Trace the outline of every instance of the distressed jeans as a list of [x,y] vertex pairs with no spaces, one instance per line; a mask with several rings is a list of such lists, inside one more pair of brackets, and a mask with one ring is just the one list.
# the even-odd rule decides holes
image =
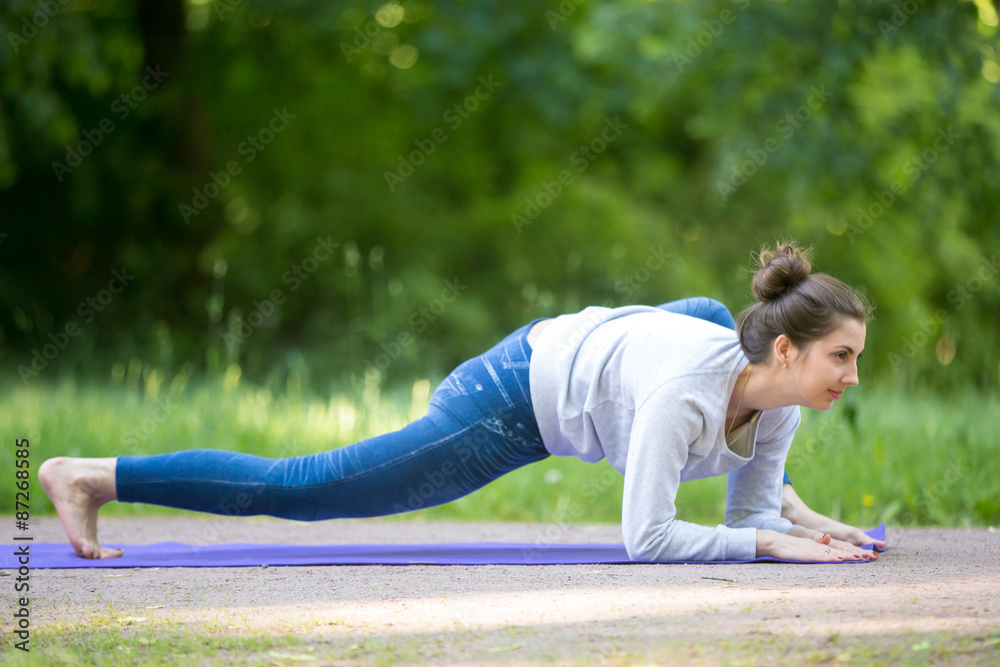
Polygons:
[[[196,449],[151,456],[119,456],[116,462],[116,489],[119,502],[139,502],[225,515],[266,515],[304,521],[389,515],[439,505],[462,497],[517,468],[549,456],[541,440],[532,407],[529,383],[529,364],[532,351],[525,337],[539,318],[518,329],[484,353],[459,365],[433,392],[427,414],[399,430],[316,454],[277,459],[214,449]],[[663,304],[660,308],[705,319],[734,328],[732,317],[721,303],[701,296]]]

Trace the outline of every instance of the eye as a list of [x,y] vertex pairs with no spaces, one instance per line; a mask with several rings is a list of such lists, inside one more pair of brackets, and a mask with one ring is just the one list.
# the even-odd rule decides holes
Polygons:
[[842,361],[846,361],[848,355],[846,351],[842,351],[838,353],[837,352],[835,356]]

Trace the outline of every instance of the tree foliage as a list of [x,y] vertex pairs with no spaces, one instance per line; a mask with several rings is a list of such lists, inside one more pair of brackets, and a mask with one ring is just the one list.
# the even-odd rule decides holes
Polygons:
[[[698,293],[721,298],[736,312],[747,304],[750,252],[787,236],[814,247],[818,268],[852,283],[876,304],[863,373],[943,388],[960,381],[995,386],[1000,372],[997,195],[999,142],[997,16],[990,2],[856,2],[803,4],[717,0],[703,3],[623,2],[338,2],[241,0],[104,2],[12,0],[0,16],[0,205],[6,237],[0,240],[0,353],[12,371],[72,322],[81,329],[58,366],[98,370],[134,356],[168,367],[188,360],[212,370],[237,362],[251,375],[295,367],[319,384],[359,378],[373,364],[392,380],[444,372],[531,319],[598,305],[653,304]],[[136,279],[99,310],[86,305],[124,268]]]

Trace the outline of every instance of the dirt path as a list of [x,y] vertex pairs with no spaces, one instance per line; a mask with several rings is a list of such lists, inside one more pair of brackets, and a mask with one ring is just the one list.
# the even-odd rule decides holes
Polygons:
[[[505,566],[379,566],[36,570],[32,577],[39,595],[32,607],[36,628],[78,622],[113,605],[117,613],[238,633],[258,631],[301,634],[331,662],[430,662],[444,664],[555,662],[602,664],[632,664],[676,658],[691,662],[751,664],[884,660],[933,664],[943,659],[949,663],[1000,664],[1000,534],[985,529],[889,529],[889,550],[877,563],[829,566],[772,564],[729,565]],[[204,544],[224,542],[286,542],[290,543],[499,541],[620,542],[619,526],[421,523],[361,519],[305,524],[277,520],[186,517],[178,518],[104,520],[101,535],[104,542],[148,543],[169,540]],[[62,529],[55,518],[33,521],[35,541],[63,541]]]

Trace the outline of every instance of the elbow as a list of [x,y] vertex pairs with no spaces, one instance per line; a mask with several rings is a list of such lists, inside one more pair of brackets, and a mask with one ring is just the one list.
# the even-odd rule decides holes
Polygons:
[[741,528],[758,527],[758,522],[763,513],[760,509],[749,505],[742,505],[744,506],[727,507],[724,516],[723,525],[729,528]]
[[625,547],[630,561],[635,562],[648,562],[654,560],[654,552],[648,545],[639,543],[630,543],[626,541]]
[[634,562],[646,562],[663,559],[670,550],[669,546],[671,530],[673,519],[665,525],[659,526],[647,525],[636,529],[625,531],[623,535],[624,544],[630,560]]

